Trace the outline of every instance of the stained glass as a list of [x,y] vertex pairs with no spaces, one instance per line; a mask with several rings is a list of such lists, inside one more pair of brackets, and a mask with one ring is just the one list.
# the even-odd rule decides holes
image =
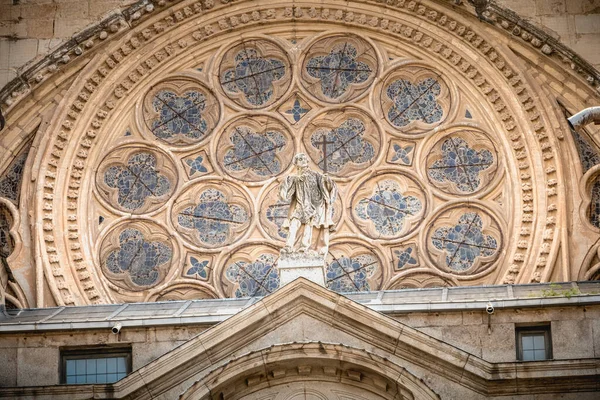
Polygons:
[[310,111],[310,108],[303,108],[299,99],[297,98],[296,98],[293,105],[291,109],[285,111],[285,113],[290,115],[292,116],[294,121],[297,122],[309,111]]
[[207,108],[207,99],[205,95],[198,91],[187,91],[180,96],[174,92],[164,89],[155,94],[152,103],[153,111],[158,113],[158,118],[153,121],[151,125],[151,129],[154,135],[158,138],[171,142],[178,140],[178,136],[195,141],[199,141],[210,132],[208,121],[204,118],[203,113]]
[[286,72],[286,67],[282,61],[274,58],[262,57],[256,49],[252,48],[245,48],[237,53],[235,57],[235,66],[225,71],[221,74],[221,84],[226,91],[236,93],[242,92],[247,102],[254,106],[263,106],[270,102],[274,93],[274,82],[283,78]]
[[164,243],[147,241],[142,233],[136,229],[130,228],[122,231],[119,236],[119,249],[115,250],[108,254],[106,261],[106,268],[111,272],[118,275],[127,274],[133,283],[139,286],[149,286],[157,283],[159,276],[159,270],[160,266],[170,261],[172,257],[172,251],[171,247]]
[[397,127],[402,127],[406,126],[413,121],[422,121],[428,124],[432,124],[441,121],[443,114],[443,109],[436,99],[441,93],[441,86],[439,82],[433,78],[429,77],[414,84],[408,80],[402,79],[393,81],[386,89],[386,96],[393,102],[391,107],[387,111],[387,117],[391,124]]
[[407,266],[413,266],[419,264],[416,258],[416,252],[413,247],[409,247],[401,251],[399,250],[393,250],[397,260],[396,267],[397,269],[401,269]]
[[208,269],[209,260],[199,260],[194,257],[190,257],[191,268],[187,269],[186,275],[192,277],[198,276],[199,278],[206,279],[208,278]]
[[391,161],[392,163],[396,162],[405,165],[411,165],[412,161],[412,154],[414,149],[414,145],[408,145],[403,147],[398,144],[393,144],[393,155]]
[[287,219],[290,207],[290,203],[279,200],[274,204],[269,205],[266,210],[266,218],[277,226],[278,230],[277,232],[280,238],[284,239],[287,238],[287,232],[282,229],[283,222]]
[[203,173],[208,171],[204,164],[204,159],[202,156],[198,156],[193,159],[189,159],[185,160],[186,164],[189,166],[189,175],[191,176],[193,175],[197,172]]
[[365,131],[365,125],[360,119],[354,118],[349,118],[336,128],[332,129],[319,129],[310,137],[311,143],[314,148],[322,151],[325,142],[326,156],[321,158],[317,163],[320,168],[329,172],[337,173],[348,163],[360,164],[373,160],[376,156],[373,144],[363,138]]
[[591,188],[591,201],[589,211],[589,219],[593,226],[600,228],[600,177],[596,177],[594,182]]
[[583,135],[572,129],[571,131],[573,135],[584,173],[596,165],[600,164],[600,155],[598,151],[594,146],[589,143],[588,139],[584,138]]
[[0,196],[8,199],[16,203],[19,199],[22,177],[24,166],[28,156],[29,148],[17,156],[8,167],[4,174],[0,176]]
[[447,267],[453,270],[461,272],[467,270],[472,267],[478,257],[489,257],[495,255],[498,249],[498,240],[491,235],[487,235],[483,233],[483,224],[481,216],[474,212],[467,212],[460,217],[457,224],[453,226],[446,226],[436,229],[431,238],[431,242],[436,249],[444,251],[446,255],[445,259]]
[[262,254],[253,262],[239,261],[231,263],[226,270],[226,278],[233,283],[237,283],[238,287],[235,292],[235,297],[246,297],[265,296],[273,292],[278,288],[280,283],[279,274],[276,265],[277,257],[272,254]]
[[198,237],[201,243],[211,246],[226,243],[230,238],[231,225],[237,225],[244,224],[249,218],[248,212],[243,208],[236,204],[229,204],[224,193],[215,189],[210,188],[201,193],[197,205],[188,207],[178,214],[177,221],[180,226],[197,231]]
[[466,193],[472,193],[478,190],[481,185],[480,172],[490,168],[494,162],[494,157],[491,151],[486,149],[478,150],[473,149],[464,139],[457,137],[450,137],[444,141],[441,147],[442,157],[428,167],[428,175],[433,181],[440,182],[448,181],[454,183],[459,191]]
[[342,96],[352,84],[359,84],[367,81],[373,73],[371,67],[367,64],[358,60],[359,55],[356,47],[349,43],[337,43],[332,49],[329,54],[310,58],[306,65],[306,71],[311,77],[319,79],[322,93],[327,97],[331,99],[336,99]]
[[237,126],[229,136],[229,141],[233,144],[233,148],[227,151],[224,157],[223,164],[225,168],[231,171],[235,171],[250,170],[257,175],[266,177],[276,175],[280,173],[282,169],[281,163],[276,155],[283,149],[287,142],[285,137],[281,132],[275,131],[267,131],[263,133],[257,133],[253,129],[246,126]]
[[368,198],[361,199],[355,207],[356,216],[364,220],[370,220],[374,224],[375,228],[380,234],[388,236],[395,236],[403,230],[405,219],[409,216],[418,214],[422,209],[422,203],[418,198],[410,195],[405,195],[401,192],[398,184],[391,181],[387,181],[384,187],[377,186],[373,194]]
[[170,191],[171,185],[167,177],[161,174],[157,169],[157,159],[152,153],[140,152],[129,157],[126,165],[122,165],[113,166],[107,169],[104,174],[104,181],[110,188],[114,188],[118,190],[118,202],[120,206],[128,210],[135,210],[143,206],[149,197],[160,197],[166,194]]
[[332,261],[327,263],[326,270],[326,287],[331,290],[338,292],[346,292],[367,291],[371,290],[370,284],[368,279],[373,275],[379,267],[379,262],[375,256],[368,254],[362,254],[354,257],[350,257],[342,256],[337,258],[333,257]]

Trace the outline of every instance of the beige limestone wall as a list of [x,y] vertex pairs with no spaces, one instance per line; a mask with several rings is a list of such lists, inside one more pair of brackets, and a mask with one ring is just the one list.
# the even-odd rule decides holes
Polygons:
[[[437,313],[405,313],[392,317],[431,336],[491,362],[512,362],[516,361],[515,338],[515,324],[530,324],[538,322],[551,322],[553,359],[600,358],[600,306],[562,307],[539,309],[509,309],[497,310],[488,321],[488,315],[483,311],[464,311]],[[138,328],[128,328],[125,323],[119,335],[112,334],[109,329],[35,333],[0,334],[0,366],[0,387],[56,385],[59,381],[59,368],[60,348],[67,346],[82,346],[132,344],[132,368],[136,370],[207,329],[207,326],[173,326]],[[270,344],[286,340],[282,338],[265,337],[264,340]],[[36,376],[35,381],[30,380],[32,376]]]
[[[47,54],[53,49],[70,38],[73,34],[98,21],[113,11],[136,2],[132,0],[0,0],[0,88],[17,76],[17,70],[29,61]],[[499,5],[509,8],[543,29],[577,52],[581,56],[596,67],[600,69],[600,0],[495,0]]]

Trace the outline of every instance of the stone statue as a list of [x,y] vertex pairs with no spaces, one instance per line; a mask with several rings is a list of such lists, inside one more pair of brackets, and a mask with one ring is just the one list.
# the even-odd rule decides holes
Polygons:
[[[282,228],[288,231],[288,235],[285,247],[280,251],[283,253],[317,253],[324,256],[327,252],[329,245],[329,233],[334,231],[333,214],[333,206],[337,193],[337,188],[335,182],[325,174],[310,170],[308,166],[308,157],[303,153],[299,153],[294,158],[293,163],[296,168],[295,174],[288,175],[280,186],[279,196],[282,201],[291,203],[288,217],[284,222]],[[311,248],[314,228],[318,231],[317,239],[322,238],[318,251]],[[297,238],[300,228],[304,228],[299,247],[296,247]]]

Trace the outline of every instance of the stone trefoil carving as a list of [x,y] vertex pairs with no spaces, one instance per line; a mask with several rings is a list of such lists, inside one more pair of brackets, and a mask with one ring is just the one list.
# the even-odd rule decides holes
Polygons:
[[[281,249],[278,267],[280,268],[282,279],[282,285],[297,277],[302,275],[323,285],[324,283],[323,275],[325,259],[329,246],[329,238],[330,232],[334,231],[333,212],[333,206],[337,193],[337,187],[334,181],[325,174],[311,170],[308,165],[308,157],[303,153],[299,153],[294,158],[295,173],[287,176],[280,186],[279,196],[281,201],[290,202],[290,210],[287,218],[283,223],[282,228],[288,231],[286,245]],[[318,234],[313,244],[313,232],[316,228]],[[297,236],[302,229],[302,237]]]

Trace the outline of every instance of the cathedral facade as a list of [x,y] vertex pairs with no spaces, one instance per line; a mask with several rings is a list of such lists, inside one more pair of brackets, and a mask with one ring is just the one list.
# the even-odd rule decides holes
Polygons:
[[[493,3],[425,0],[286,2],[285,1],[140,1],[103,19],[30,66],[0,92],[5,125],[0,138],[0,299],[6,310],[0,328],[2,358],[13,372],[2,373],[0,397],[154,398],[369,399],[504,398],[594,398],[599,390],[600,348],[599,280],[600,272],[600,141],[595,126],[570,123],[567,118],[600,102],[600,73],[575,53],[516,14]],[[288,233],[284,225],[291,205],[277,195],[297,153],[306,153],[310,167],[335,182],[338,194],[332,205],[332,233],[325,261],[325,288],[301,279],[283,287],[276,263]],[[69,365],[95,351],[124,364],[109,381],[69,381]]]

